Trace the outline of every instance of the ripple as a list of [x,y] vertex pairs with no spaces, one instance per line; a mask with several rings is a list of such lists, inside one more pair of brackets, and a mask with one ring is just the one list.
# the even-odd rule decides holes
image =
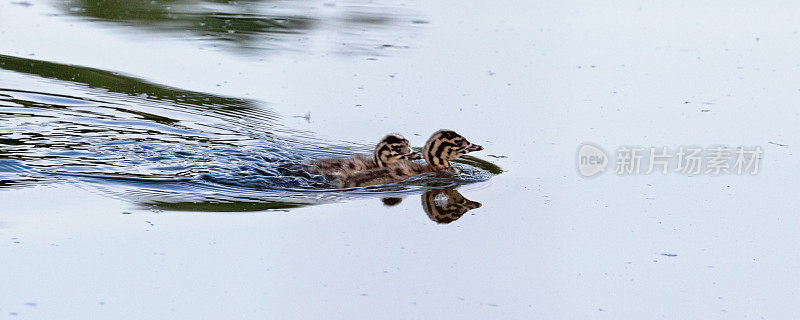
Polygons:
[[215,210],[238,211],[289,208],[361,197],[380,197],[453,187],[463,184],[485,181],[502,171],[492,164],[474,157],[463,157],[456,162],[462,173],[456,177],[420,176],[397,183],[359,188],[335,189],[325,178],[302,171],[299,165],[304,160],[370,152],[370,146],[319,139],[311,132],[292,129],[280,124],[281,117],[261,102],[188,91],[150,83],[134,78],[100,70],[0,55],[0,80],[5,83],[21,83],[14,80],[22,76],[33,76],[47,83],[46,88],[59,94],[16,88],[0,88],[0,168],[0,188],[24,187],[34,184],[70,182],[99,193],[148,206],[170,209],[199,207],[202,202]]

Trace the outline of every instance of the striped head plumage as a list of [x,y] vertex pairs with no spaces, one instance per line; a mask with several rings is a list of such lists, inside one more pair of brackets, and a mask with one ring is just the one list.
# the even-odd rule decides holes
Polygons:
[[445,189],[443,190],[433,190],[425,192],[421,198],[423,208],[432,221],[442,224],[447,224],[460,218],[467,212],[473,209],[481,207],[481,203],[469,200],[462,196],[459,192],[454,189]]
[[414,160],[421,159],[420,155],[411,149],[409,141],[399,134],[389,134],[380,140],[374,151],[373,156],[374,160],[378,167],[384,167],[389,164],[404,160]]
[[471,143],[462,136],[451,130],[440,130],[431,135],[425,146],[424,155],[427,164],[437,170],[451,167],[449,161],[470,152],[483,150],[482,146]]

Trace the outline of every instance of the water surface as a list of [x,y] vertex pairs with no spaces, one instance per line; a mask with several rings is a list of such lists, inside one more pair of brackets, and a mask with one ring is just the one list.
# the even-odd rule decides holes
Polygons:
[[[786,3],[672,2],[558,3],[507,1],[475,3],[452,1],[117,1],[0,1],[0,192],[0,318],[40,319],[243,318],[404,318],[515,319],[790,318],[797,312],[800,261],[796,188],[800,86],[797,7]],[[375,140],[389,132],[400,132],[417,147],[439,128],[453,129],[486,149],[462,160],[463,176],[441,179],[430,177],[368,189],[332,190],[325,180],[290,170],[303,159],[368,152]],[[754,176],[616,175],[610,170],[586,180],[576,172],[576,149],[585,141],[612,152],[619,146],[743,145],[763,147],[762,170]]]
[[15,83],[17,78],[26,77],[48,83],[50,87],[62,87],[71,94],[56,94],[24,90],[23,86],[0,88],[0,144],[2,151],[0,166],[4,175],[3,186],[7,187],[54,182],[73,182],[96,189],[112,196],[155,207],[180,210],[247,211],[295,207],[299,205],[321,203],[368,195],[377,197],[443,188],[454,188],[463,183],[483,181],[502,171],[490,163],[471,156],[457,162],[462,173],[455,177],[423,177],[389,185],[337,190],[323,177],[305,172],[300,165],[306,160],[329,157],[345,157],[358,152],[369,153],[372,146],[341,142],[328,142],[315,137],[312,132],[291,129],[281,124],[280,117],[265,104],[252,100],[219,96],[177,89],[106,71],[0,55],[0,68],[7,83]]

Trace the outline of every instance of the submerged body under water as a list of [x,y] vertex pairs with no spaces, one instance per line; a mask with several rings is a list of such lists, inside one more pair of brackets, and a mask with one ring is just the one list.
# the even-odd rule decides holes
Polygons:
[[[322,140],[312,133],[288,128],[279,122],[280,117],[258,101],[212,95],[162,86],[106,71],[0,55],[0,81],[15,84],[13,88],[0,87],[0,188],[59,182],[75,183],[82,187],[139,204],[172,210],[250,211],[293,207],[367,196],[385,198],[383,202],[390,206],[398,196],[421,193],[423,206],[434,221],[446,222],[481,204],[464,199],[455,189],[459,185],[486,180],[502,171],[492,163],[466,155],[455,162],[462,173],[455,176],[419,176],[401,182],[361,188],[337,189],[323,177],[303,171],[300,165],[305,160],[332,157],[345,157],[357,153],[370,153],[372,146]],[[41,82],[46,83],[46,90],[41,89]]]

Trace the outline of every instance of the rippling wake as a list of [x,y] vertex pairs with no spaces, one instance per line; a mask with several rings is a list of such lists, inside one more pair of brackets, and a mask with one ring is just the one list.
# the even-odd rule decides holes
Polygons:
[[200,204],[217,206],[215,210],[233,211],[261,210],[322,203],[357,197],[414,193],[486,180],[501,170],[487,161],[465,156],[457,165],[464,172],[457,177],[417,177],[400,183],[338,191],[322,177],[300,170],[298,164],[307,159],[348,156],[354,153],[370,153],[371,146],[321,140],[312,133],[288,128],[280,123],[280,117],[262,103],[250,100],[218,96],[173,88],[106,71],[0,55],[0,189],[61,182],[70,183],[111,196],[147,205],[190,210]]

